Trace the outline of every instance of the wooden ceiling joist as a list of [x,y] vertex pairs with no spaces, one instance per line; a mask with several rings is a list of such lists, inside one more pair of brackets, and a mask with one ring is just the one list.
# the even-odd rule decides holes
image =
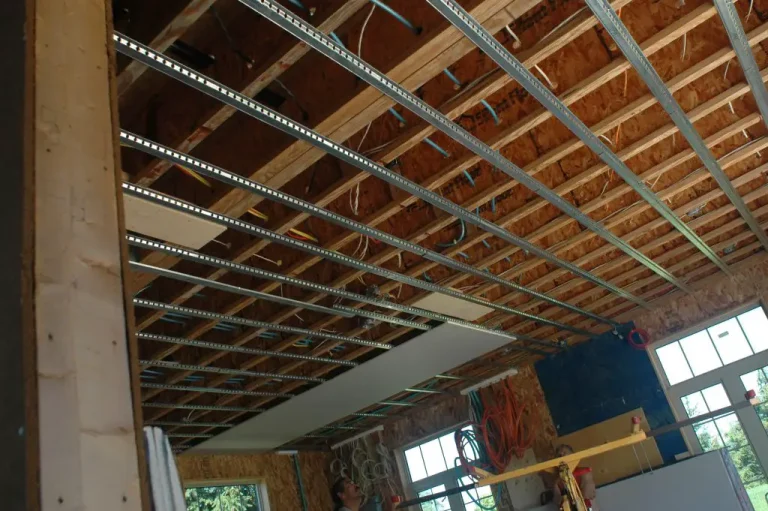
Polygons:
[[[388,76],[410,90],[415,90],[473,49],[472,43],[461,39],[460,33],[451,25],[388,72]],[[344,142],[386,112],[393,102],[371,87],[366,87],[363,91],[312,129],[338,142]],[[280,188],[320,159],[326,153],[302,141],[297,141],[266,164],[250,174],[249,178],[275,188]],[[498,31],[536,4],[539,0],[517,0],[511,3],[507,0],[483,0],[472,12],[489,30]],[[239,217],[262,200],[257,196],[235,189],[218,199],[208,209],[231,216]],[[145,263],[168,268],[177,262],[172,256],[152,255]],[[153,279],[149,276],[143,276],[134,282],[137,289],[144,287]],[[274,229],[278,232],[286,232],[302,222],[292,219],[290,228],[284,224]]]
[[[265,66],[250,83],[243,88],[241,92],[245,96],[254,97],[278,78],[293,65],[297,63],[310,49],[305,45],[298,42],[285,53],[277,56],[272,63]],[[176,150],[189,153],[232,117],[237,110],[232,107],[223,104],[220,109],[203,122],[188,135],[176,146]],[[337,29],[368,3],[368,0],[352,0],[347,2],[318,25],[318,29],[327,34]],[[155,161],[140,171],[133,182],[143,186],[149,186],[162,176],[172,165],[164,161]],[[206,0],[210,3],[216,0]]]
[[[169,48],[214,4],[217,0],[190,0],[187,6],[167,25],[152,40],[148,45],[159,52],[164,52]],[[117,76],[117,89],[119,95],[123,95],[131,88],[147,69],[143,64],[132,60],[128,66]]]
[[[703,23],[714,15],[714,8],[710,6],[697,9],[650,39],[642,48],[651,55],[699,24]],[[624,59],[624,65],[617,61],[584,80],[576,87],[564,94],[563,101],[568,105],[592,92],[612,77],[618,76],[630,66]],[[544,110],[538,116],[530,116],[510,130],[506,130],[491,143],[493,148],[501,148],[525,132],[552,116]],[[435,174],[436,178],[422,184],[433,191],[457,176],[466,168],[478,162],[479,158],[473,156],[464,158]],[[393,216],[403,208],[415,202],[416,198],[408,197],[404,201],[386,206],[380,211],[367,216],[362,222],[376,227]],[[549,41],[559,47],[574,39],[584,30],[584,22],[576,18]],[[449,217],[438,221],[408,239],[415,243],[420,243],[428,236],[450,225],[454,220]],[[547,44],[538,44],[524,62],[531,67],[541,62],[540,57],[550,55]],[[351,232],[335,238],[326,248],[337,250],[354,241],[360,235]],[[297,275],[318,262],[320,258],[309,258],[304,262],[296,265],[286,272],[291,275]],[[379,254],[369,261],[374,264],[381,264],[397,256],[399,251],[389,250]],[[267,242],[259,240],[253,243],[252,247],[241,252],[235,260],[240,263],[244,254],[255,253],[267,246]],[[279,227],[277,232],[284,232],[296,226],[308,216],[303,214],[294,216],[291,221]],[[346,187],[336,187],[326,200],[318,201],[318,205],[324,206],[346,191]],[[491,200],[491,195],[462,204],[470,211]],[[552,156],[544,158],[546,164],[525,167],[526,171],[534,175],[551,163]],[[191,288],[171,302],[177,304],[199,292],[199,288]],[[487,233],[478,237],[475,243],[450,250],[446,253],[450,256],[490,237]],[[145,328],[160,317],[161,313],[154,313],[140,322],[140,327]],[[617,125],[638,112],[636,108],[632,108],[623,116],[617,116],[614,121]],[[364,273],[355,272],[340,281],[341,285],[348,284]],[[498,196],[517,184],[513,180],[496,190]],[[264,288],[269,293],[278,287],[268,283]],[[509,78],[498,77],[499,82],[509,83]],[[472,105],[466,101],[462,107],[464,111]],[[603,131],[609,131],[613,126],[606,126]],[[216,271],[215,279],[224,272]],[[556,188],[557,193],[564,194],[571,190],[562,192]],[[152,265],[161,265],[155,260]],[[561,158],[566,155],[560,150]],[[570,151],[574,151],[579,147],[573,147]],[[212,274],[206,278],[215,278]],[[686,84],[683,80],[681,87]],[[500,223],[504,226],[509,223]]]
[[[738,138],[764,132],[745,83],[738,83],[723,91],[723,84],[712,85],[712,73],[735,57],[732,49],[723,47],[666,82],[672,93],[705,82],[715,95],[688,111],[691,122],[714,123],[720,130],[706,138],[706,145],[723,155],[719,161],[763,228],[768,227],[768,189],[764,183],[768,165],[760,152],[768,150],[768,138],[758,138],[747,144]],[[601,219],[606,227],[658,264],[690,283],[719,269],[635,194],[625,182],[612,183],[605,164],[581,165],[551,188],[561,196],[578,193],[580,211]],[[697,209],[685,223],[729,265],[760,250],[760,244],[708,173],[691,166],[697,155],[683,146],[662,162],[638,173],[680,218]],[[536,197],[494,221],[508,228],[524,223],[527,239],[648,301],[676,292],[674,287],[589,231],[581,231],[568,216],[543,214],[548,203]],[[559,269],[543,268],[541,260],[528,258],[516,247],[495,248],[486,257],[478,245],[492,237],[486,233],[469,231],[465,239],[441,253],[451,257],[467,252],[474,267],[491,270],[506,279],[522,279],[527,286],[610,318],[635,309],[635,304]],[[542,317],[601,332],[604,328],[593,321],[516,292],[503,293],[499,285],[475,280],[470,274],[437,272],[443,285],[472,284],[470,292]],[[335,140],[347,140],[383,114],[391,102],[377,95],[359,101],[360,94],[321,124]],[[715,8],[707,4],[683,10],[677,19],[641,44],[645,56],[655,55],[714,18]],[[319,160],[322,154],[297,142],[255,172],[274,187],[280,187]],[[586,9],[532,48],[518,53],[529,68],[556,53],[598,24]],[[440,108],[454,119],[511,82],[506,74],[496,69]],[[584,78],[559,97],[569,106],[587,98],[608,82],[632,72],[624,57],[614,57],[608,65]],[[590,120],[594,134],[608,134],[631,119],[649,119],[658,101],[648,93],[600,120]],[[622,160],[657,161],[647,156],[679,132],[673,124],[653,121],[658,128],[625,146],[617,153]],[[573,137],[543,151],[523,168],[531,175],[545,177],[547,169],[567,159],[574,160],[584,144]],[[541,108],[497,131],[489,143],[498,149],[508,148],[552,117]],[[429,127],[414,124],[401,132],[376,157],[388,162],[415,149],[418,143],[434,131]],[[465,41],[459,53],[457,37],[428,63],[411,71],[423,84],[473,48]],[[490,315],[490,324],[543,339],[558,335],[557,329],[531,321]],[[464,156],[419,180],[423,186],[436,190],[455,179],[478,159]],[[470,210],[502,196],[510,197],[520,190],[511,179],[457,201]],[[429,247],[457,219],[438,216],[405,237]],[[326,208],[368,178],[368,174],[345,175],[333,188],[321,191],[315,202]],[[362,219],[367,225],[382,225],[417,200],[411,197],[399,197]],[[307,366],[303,360],[280,364],[275,372],[289,374],[298,371],[317,377],[330,374],[335,365]],[[233,192],[215,204],[233,214],[242,213],[254,198]],[[322,247],[346,251],[357,241],[358,233],[343,232],[322,243]],[[386,327],[373,336],[377,342],[391,343],[412,331],[408,327]],[[401,251],[393,248],[377,249],[365,262],[392,265]],[[319,258],[302,258],[283,271],[298,276],[322,262]],[[241,263],[270,244],[256,239],[233,255]],[[335,272],[330,286],[342,287],[366,274],[357,271]],[[265,364],[267,357],[240,357],[234,365],[247,371]],[[212,320],[196,324],[182,336],[196,339],[217,325]],[[290,215],[275,230],[282,233],[307,221],[307,215]],[[287,306],[265,321],[280,323],[288,320],[303,308]],[[767,38],[767,23],[748,32],[749,45],[757,46]],[[252,342],[264,329],[239,332],[230,342],[238,346]],[[338,317],[325,317],[311,321],[311,330],[343,325]],[[426,260],[401,272],[416,277],[438,266]],[[171,303],[183,303],[203,288],[191,285],[172,297]],[[254,302],[250,297],[229,303],[222,313],[235,314]],[[200,411],[194,420],[215,412],[217,421],[235,421],[246,413],[225,414],[214,411]],[[277,340],[269,349],[292,351],[299,336]],[[353,360],[371,352],[369,346],[343,351],[339,358]],[[172,266],[175,260],[152,253],[144,260],[159,266]],[[339,343],[327,342],[308,351],[313,356],[325,355]],[[199,358],[200,365],[211,365],[225,355],[216,351]],[[191,392],[172,396],[180,403],[193,403],[202,394]],[[382,293],[395,292],[401,283],[376,280]],[[413,303],[425,295],[408,287],[403,304]],[[167,376],[166,383],[177,382],[194,373],[180,370]],[[268,380],[255,378],[243,385],[250,392],[266,385]],[[140,328],[150,327],[160,316],[154,313],[141,319]],[[179,346],[155,351],[153,358],[172,356]],[[244,397],[232,395],[215,400],[220,406],[236,402]],[[737,102],[739,113],[729,120],[722,110]],[[224,386],[229,378],[223,375],[206,382],[206,386]],[[483,373],[482,360],[466,366],[467,373]],[[280,392],[301,391],[301,381],[281,386]],[[320,292],[306,295],[307,303],[318,303],[327,297]],[[151,421],[175,412],[171,409],[155,410]],[[446,65],[439,58],[453,48],[457,52]],[[360,326],[342,334],[354,337],[367,332]],[[274,292],[280,285],[270,283],[259,287],[259,291]],[[256,400],[248,406],[271,405],[273,398]],[[527,353],[506,358],[523,361],[537,355]],[[159,389],[142,393],[145,400],[156,397]],[[485,2],[489,9],[501,9],[502,3]],[[221,279],[227,272],[219,270],[207,274]],[[617,9],[631,2],[622,0],[612,3]],[[558,336],[579,343],[581,336]],[[768,80],[768,68],[762,72],[763,81]],[[500,12],[498,22],[510,17]],[[438,386],[449,389],[452,381]]]
[[[691,221],[692,227],[698,228],[736,210],[729,204],[716,211]],[[723,196],[722,190],[717,189],[702,197],[684,205],[675,212],[682,214],[703,202],[709,202]],[[764,144],[760,147],[751,146],[728,156],[729,160],[724,160],[723,165],[734,164],[764,147],[768,146],[768,140],[763,140]],[[732,181],[735,187],[739,187],[763,176],[768,166],[763,165]],[[724,233],[743,225],[743,221],[737,219],[724,226],[709,232],[702,237],[709,243],[715,240]],[[649,251],[683,237],[678,231],[672,231],[666,235],[653,240],[642,248]],[[669,194],[679,193],[681,188],[686,188],[710,177],[700,170],[696,175],[697,179],[686,179],[684,186],[670,187]],[[607,274],[615,267],[633,261],[627,256],[623,256],[596,270],[602,274]],[[694,263],[706,259],[702,254],[695,254],[685,260],[672,266],[673,271],[686,268]],[[673,251],[666,252],[658,258],[659,262],[665,262],[680,254],[693,249],[690,245],[684,245]],[[633,279],[637,275],[647,272],[646,268],[640,266],[629,272],[622,274],[614,280],[617,284],[628,279]],[[743,239],[749,239],[751,233],[747,231],[732,239],[714,246],[719,250]],[[640,289],[650,281],[659,280],[656,275],[641,281],[634,282],[626,287],[630,289]],[[745,201],[750,202],[768,194],[768,190],[763,189],[745,196]],[[619,299],[611,294],[602,299],[592,302],[592,308]],[[407,331],[403,328],[391,334],[389,339],[381,342],[388,342]],[[767,212],[768,208],[764,207],[755,211],[755,216],[759,218]],[[542,335],[551,331],[545,327],[534,332],[535,335]],[[555,291],[561,292],[568,291],[568,283]],[[290,363],[290,370],[298,368],[302,363]],[[536,304],[524,304],[525,309],[531,310]],[[583,293],[587,295],[602,290],[598,288]],[[248,363],[240,368],[253,368],[255,364]],[[548,275],[539,280],[545,282],[550,279]],[[223,378],[218,384],[222,384],[227,379]],[[592,296],[584,296],[579,302]],[[594,258],[594,253],[590,253],[589,257]],[[367,348],[361,348],[356,351],[367,350]],[[637,230],[643,231],[644,226]],[[259,388],[255,385],[250,389]],[[228,404],[230,398],[225,398]],[[332,345],[325,348],[331,349]],[[634,233],[638,236],[643,234]]]

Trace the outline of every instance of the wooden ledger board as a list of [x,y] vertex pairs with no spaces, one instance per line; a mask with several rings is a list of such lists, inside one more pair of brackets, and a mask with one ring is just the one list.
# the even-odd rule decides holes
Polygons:
[[[586,459],[580,465],[592,467],[596,486],[604,485],[635,474],[648,470],[649,465],[655,468],[663,465],[663,460],[654,438],[650,438],[634,446],[628,446]],[[650,429],[642,407],[631,411],[564,436],[558,438],[558,444],[566,444],[571,446],[577,451],[602,444],[628,436],[631,432],[631,420],[633,416],[641,416],[641,429],[647,433]]]

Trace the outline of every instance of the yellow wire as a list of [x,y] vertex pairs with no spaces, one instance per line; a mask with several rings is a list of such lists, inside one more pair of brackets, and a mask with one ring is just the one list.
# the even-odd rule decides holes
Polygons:
[[265,221],[269,221],[269,217],[265,214],[259,211],[254,208],[250,208],[247,212],[254,216],[261,219]]
[[203,184],[207,187],[211,188],[211,183],[206,179],[190,169],[187,168],[176,163],[176,167]]
[[294,228],[289,231],[292,233],[301,236],[317,243],[319,242],[317,238],[309,234]]

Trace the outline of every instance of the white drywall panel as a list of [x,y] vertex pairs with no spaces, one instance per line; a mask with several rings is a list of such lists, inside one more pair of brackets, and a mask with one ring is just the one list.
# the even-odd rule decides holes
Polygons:
[[509,343],[509,338],[492,332],[448,324],[444,324],[420,335],[366,362],[227,431],[193,448],[190,452],[204,453],[241,452],[259,452],[273,449],[379,401],[386,399],[407,387],[416,385],[437,374],[444,372]]

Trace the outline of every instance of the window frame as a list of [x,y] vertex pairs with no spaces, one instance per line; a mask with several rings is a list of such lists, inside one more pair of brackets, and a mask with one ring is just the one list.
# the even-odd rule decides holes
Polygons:
[[256,486],[258,493],[261,511],[271,511],[268,495],[268,490],[265,480],[261,478],[226,478],[222,479],[209,479],[185,481],[182,482],[182,491],[193,488],[205,487],[249,485]]
[[[744,401],[744,395],[747,390],[741,379],[742,375],[768,366],[768,350],[762,351],[672,385],[669,382],[656,350],[754,309],[759,308],[768,316],[768,309],[764,300],[760,299],[751,301],[685,329],[665,337],[650,344],[646,350],[668,402],[677,421],[689,419],[681,398],[718,384],[722,384],[729,399],[732,404]],[[755,410],[751,406],[735,412],[756,455],[764,471],[768,476],[768,433],[764,428]],[[703,452],[692,426],[686,426],[680,430],[689,452],[697,456]]]
[[[441,485],[445,485],[446,490],[459,487],[459,482],[454,471],[450,468],[443,472],[426,477],[415,482],[411,482],[410,470],[405,455],[405,451],[424,444],[448,434],[452,433],[471,424],[470,420],[465,420],[409,443],[395,449],[395,458],[399,469],[401,482],[408,499],[416,498],[419,492]],[[463,501],[461,492],[447,497],[452,511],[465,511],[466,507]]]

